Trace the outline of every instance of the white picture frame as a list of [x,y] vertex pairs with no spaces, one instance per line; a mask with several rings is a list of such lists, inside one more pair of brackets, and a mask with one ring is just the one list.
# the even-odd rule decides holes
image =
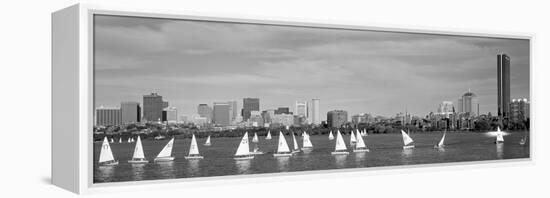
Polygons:
[[[334,173],[342,174],[368,170],[369,175],[384,169],[384,173],[399,173],[404,169],[417,168],[416,171],[426,171],[431,167],[445,167],[458,169],[471,166],[520,165],[532,164],[534,157],[534,142],[529,145],[531,157],[523,159],[447,163],[443,164],[408,165],[407,166],[345,169],[302,172],[295,172],[280,174],[243,175],[201,178],[175,179],[156,181],[146,181],[115,183],[93,184],[92,155],[93,100],[93,67],[92,40],[91,34],[93,14],[109,14],[125,16],[150,17],[216,21],[266,24],[362,30],[393,31],[399,32],[470,36],[505,38],[526,39],[530,40],[531,57],[533,50],[534,35],[511,33],[479,32],[474,33],[457,30],[435,29],[426,30],[407,27],[379,27],[359,26],[340,24],[326,24],[316,21],[288,21],[266,18],[247,18],[240,16],[232,16],[166,11],[135,10],[79,4],[60,10],[52,14],[52,184],[78,194],[113,190],[110,186],[124,186],[128,188],[136,188],[136,184],[159,185],[170,188],[192,187],[199,185],[222,185],[229,179],[238,183],[257,181],[263,182],[277,180],[281,181],[284,176],[295,178],[308,178],[327,177],[327,174]],[[536,134],[532,128],[529,138],[533,140]],[[530,69],[534,66],[530,57]],[[529,95],[533,95],[532,85]]]

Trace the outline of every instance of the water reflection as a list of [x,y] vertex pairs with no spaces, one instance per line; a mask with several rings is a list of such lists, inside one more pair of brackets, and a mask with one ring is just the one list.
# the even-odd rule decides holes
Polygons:
[[366,152],[358,152],[356,153],[355,154],[355,158],[356,166],[359,167],[366,167],[365,162],[364,164],[366,156]]
[[187,160],[188,167],[188,171],[190,175],[195,176],[199,175],[200,171],[199,173],[200,169],[199,166],[200,160],[192,159],[194,160]]
[[99,175],[97,175],[101,178],[112,178],[114,174],[114,171],[115,167],[113,166],[99,166],[97,170],[99,171]]
[[250,172],[250,168],[251,160],[235,160],[235,164],[237,168],[238,173],[241,174],[245,174]]
[[334,155],[335,160],[335,164],[337,168],[344,168],[345,166],[347,155]]
[[289,170],[289,161],[290,157],[276,157],[279,170],[285,172]]
[[144,170],[145,164],[131,164],[133,175],[133,179],[136,180],[142,180],[144,175],[145,169]]
[[402,154],[401,160],[403,164],[408,164],[412,163],[412,159],[411,158],[413,154],[414,150],[415,149],[403,149],[401,154]]
[[174,171],[174,162],[172,161],[168,161],[166,162],[158,162],[156,163],[158,167],[159,172],[162,178],[175,178],[176,175]]
[[496,146],[496,151],[497,159],[502,159],[503,157],[503,145],[505,144],[501,143],[497,143]]

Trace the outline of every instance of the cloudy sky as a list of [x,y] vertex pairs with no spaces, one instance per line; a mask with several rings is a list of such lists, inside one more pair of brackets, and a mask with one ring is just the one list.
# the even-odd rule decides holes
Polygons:
[[481,113],[496,112],[496,57],[497,49],[507,53],[511,58],[511,98],[529,98],[529,42],[524,40],[367,31],[247,24],[110,16],[95,16],[95,106],[119,106],[121,101],[142,101],[142,96],[153,91],[157,92],[182,114],[195,114],[198,103],[211,104],[216,101],[238,100],[242,109],[242,97],[259,97],[262,110],[286,106],[294,110],[295,101],[320,98],[322,120],[327,111],[337,109],[347,110],[350,114],[365,113],[388,116],[407,110],[412,114],[423,116],[436,109],[442,101],[452,101],[456,105],[458,98],[470,88],[478,96]]

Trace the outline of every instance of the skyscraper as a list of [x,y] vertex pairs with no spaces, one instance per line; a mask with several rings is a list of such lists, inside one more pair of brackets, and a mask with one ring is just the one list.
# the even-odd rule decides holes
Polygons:
[[510,105],[510,57],[507,55],[502,53],[497,55],[497,100],[498,106],[497,113],[500,118],[507,118],[509,115],[510,109],[509,111]]
[[238,105],[237,101],[229,101],[230,106],[230,110],[231,114],[230,115],[230,119],[231,121],[235,121],[235,120],[238,116]]
[[121,109],[119,108],[111,108],[101,107],[97,109],[96,110],[96,124],[97,126],[101,126],[118,125],[122,123],[122,118]]
[[275,110],[275,114],[291,114],[289,108],[290,107],[279,107],[279,108]]
[[167,121],[169,123],[176,123],[177,121],[177,108],[175,107],[170,106],[166,108],[165,107],[164,112],[166,112],[166,117],[165,121]]
[[524,99],[513,99],[510,105],[510,115],[511,121],[515,122],[526,121],[529,117],[529,103],[527,99],[523,98]]
[[231,115],[230,108],[230,104],[227,102],[214,102],[213,107],[213,118],[212,120],[214,124],[222,126],[226,126],[230,125],[230,113]]
[[346,111],[342,110],[332,110],[334,111],[329,111],[327,114],[327,121],[328,127],[340,128],[343,125],[348,121],[348,116]]
[[156,93],[152,93],[149,95],[144,95],[143,98],[143,118],[145,121],[152,122],[160,121],[162,119],[163,105],[164,104],[161,96]]
[[210,123],[212,119],[212,108],[207,105],[209,104],[199,104],[197,108],[197,115],[198,113],[200,117],[206,118],[206,123]]
[[244,98],[243,101],[243,107],[242,111],[243,121],[245,121],[249,119],[251,115],[250,111],[259,111],[260,109],[260,103],[259,98]]
[[123,124],[127,124],[140,122],[141,116],[141,108],[138,102],[121,102],[121,106],[122,122]]
[[312,99],[312,106],[311,110],[312,116],[311,114],[312,120],[312,124],[318,125],[321,124],[320,113],[320,109],[319,111],[320,105],[320,100],[318,99]]
[[296,101],[295,110],[295,115],[302,116],[306,118],[308,117],[308,107],[307,102],[303,101]]
[[[437,114],[444,116],[448,118],[453,112],[454,108],[453,103],[452,101],[443,101],[439,106],[437,110]],[[460,100],[462,100],[461,98]]]
[[469,89],[469,91],[463,94],[460,101],[461,101],[461,106],[457,108],[461,109],[460,113],[468,113],[469,116],[473,116],[477,115],[478,104],[478,100],[476,95],[472,92]]

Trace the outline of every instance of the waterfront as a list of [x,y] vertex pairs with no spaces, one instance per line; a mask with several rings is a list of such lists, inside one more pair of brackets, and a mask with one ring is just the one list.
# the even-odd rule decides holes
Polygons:
[[[205,158],[201,160],[185,160],[192,139],[176,137],[173,150],[174,161],[166,163],[152,163],[140,165],[133,165],[126,163],[131,157],[134,150],[135,143],[111,143],[113,154],[120,164],[116,166],[97,166],[98,159],[101,143],[94,143],[94,183],[180,178],[201,177],[247,174],[269,173],[348,168],[373,167],[418,164],[475,161],[504,159],[529,158],[529,142],[524,146],[519,145],[519,141],[528,132],[513,132],[505,136],[505,144],[494,145],[495,137],[487,135],[487,133],[455,132],[447,133],[444,150],[439,150],[432,148],[441,138],[442,133],[436,132],[432,133],[414,133],[410,136],[416,141],[416,148],[412,150],[402,150],[403,141],[400,134],[379,134],[363,137],[370,152],[366,153],[351,153],[347,155],[334,156],[329,153],[334,150],[334,140],[330,140],[324,135],[312,135],[310,138],[315,148],[309,153],[301,152],[289,158],[275,158],[271,155],[277,148],[278,136],[272,133],[274,139],[266,140],[262,135],[258,147],[267,154],[256,156],[253,160],[237,161],[232,159],[241,137],[228,137],[212,138],[212,146],[208,147],[202,145],[206,138],[198,138],[200,154]],[[167,139],[162,141],[144,140],[143,145],[145,156],[150,162],[169,140]],[[344,135],[344,139],[350,151],[349,140],[349,135]],[[297,135],[298,145],[302,145],[302,137]],[[285,135],[287,142],[291,144],[291,136]]]

